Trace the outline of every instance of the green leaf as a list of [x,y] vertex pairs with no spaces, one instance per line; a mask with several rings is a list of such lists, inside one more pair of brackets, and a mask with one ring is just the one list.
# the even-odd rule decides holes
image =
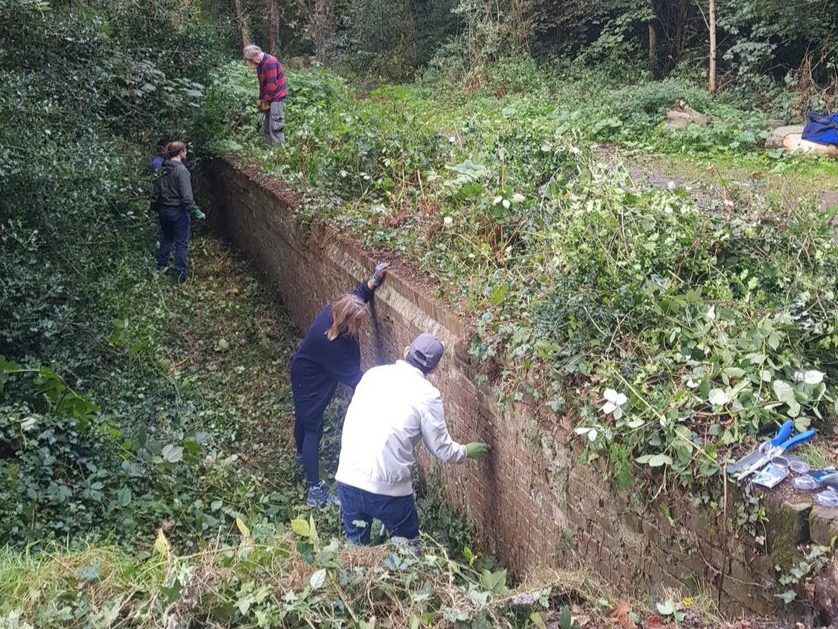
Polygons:
[[94,583],[101,580],[101,564],[97,563],[81,567],[76,573],[76,578],[80,581],[88,583]]
[[738,379],[742,378],[746,374],[745,370],[740,368],[734,367],[728,367],[723,370],[725,374],[731,378]]
[[129,505],[131,501],[132,497],[131,492],[127,487],[123,486],[118,490],[117,495],[117,502],[120,507],[125,507]]
[[675,612],[675,606],[673,600],[669,600],[663,603],[656,603],[656,607],[658,612],[663,616],[672,616]]
[[775,380],[772,386],[776,399],[780,401],[788,403],[790,401],[794,400],[794,394],[793,387],[787,382],[780,380]]
[[492,292],[491,301],[494,305],[498,306],[502,304],[506,298],[509,292],[509,286],[505,284],[501,284],[496,286]]
[[685,426],[679,426],[675,428],[675,433],[681,441],[683,441],[691,450],[694,446],[693,441],[693,434],[691,430]]
[[476,556],[470,547],[465,546],[463,550],[463,556],[469,561],[469,565],[473,565],[474,561],[476,560]]
[[796,591],[792,590],[787,590],[779,594],[775,594],[775,597],[781,600],[784,604],[788,605],[795,601],[797,597]]
[[484,569],[481,576],[481,584],[484,589],[490,592],[500,593],[504,593],[506,590],[507,569],[494,572]]
[[310,531],[309,523],[305,520],[301,519],[295,519],[291,521],[291,527],[293,532],[298,535],[302,537],[309,537],[311,532]]
[[164,460],[169,463],[177,463],[181,461],[183,457],[183,448],[172,444],[168,444],[161,450],[161,455]]
[[724,390],[717,388],[710,390],[708,397],[709,402],[714,406],[722,406],[726,404],[730,401],[728,394]]
[[662,454],[656,454],[654,455],[643,455],[635,459],[636,462],[642,464],[647,464],[651,467],[659,467],[665,465],[672,465],[673,461],[669,456]]
[[327,573],[325,569],[319,569],[311,575],[309,583],[311,588],[315,590],[322,588],[325,585]]

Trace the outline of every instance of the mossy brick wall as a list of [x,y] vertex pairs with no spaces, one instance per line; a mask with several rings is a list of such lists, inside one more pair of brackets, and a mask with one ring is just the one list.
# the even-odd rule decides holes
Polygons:
[[[523,404],[499,408],[490,386],[475,386],[475,368],[468,354],[466,321],[452,308],[441,304],[396,264],[374,300],[372,321],[361,341],[365,367],[396,360],[413,337],[425,330],[439,335],[449,347],[441,371],[432,378],[442,392],[450,431],[457,441],[484,440],[494,447],[488,461],[452,466],[439,465],[426,455],[419,459],[424,473],[436,466],[449,499],[476,523],[484,548],[518,573],[545,567],[588,566],[622,593],[656,598],[666,588],[720,595],[722,610],[733,614],[776,612],[775,563],[790,564],[797,555],[796,544],[809,539],[810,529],[824,541],[838,529],[837,520],[825,516],[810,526],[811,513],[806,504],[785,504],[768,499],[769,522],[764,546],[726,529],[718,512],[693,506],[690,496],[664,493],[651,502],[647,493],[611,489],[604,464],[581,464],[571,435],[556,424],[545,425],[544,415]],[[309,228],[294,218],[294,201],[278,182],[230,160],[216,160],[203,173],[201,184],[215,229],[251,260],[279,295],[297,328],[304,332],[323,305],[369,276],[376,261],[355,242],[328,228]],[[729,496],[729,520],[734,520],[737,495]]]

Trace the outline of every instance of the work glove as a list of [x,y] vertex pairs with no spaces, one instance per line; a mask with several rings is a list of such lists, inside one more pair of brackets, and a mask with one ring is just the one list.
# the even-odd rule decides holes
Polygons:
[[203,213],[200,209],[196,207],[193,211],[193,214],[197,220],[204,220],[206,217],[205,213]]
[[257,99],[257,106],[258,110],[262,113],[267,113],[270,109],[270,104],[266,102],[261,99]]
[[383,262],[378,264],[375,268],[374,275],[369,281],[369,287],[373,290],[377,289],[383,282],[387,272],[387,268],[389,267],[389,263]]
[[472,442],[466,445],[466,457],[470,459],[480,460],[486,457],[489,453],[491,448],[488,444],[477,442]]

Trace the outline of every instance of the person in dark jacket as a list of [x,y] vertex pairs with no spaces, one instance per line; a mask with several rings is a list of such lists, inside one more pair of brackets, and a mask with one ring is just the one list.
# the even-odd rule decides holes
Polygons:
[[177,141],[167,144],[164,155],[166,159],[156,173],[153,189],[153,202],[158,213],[161,229],[161,241],[157,256],[157,267],[161,270],[168,266],[172,243],[175,247],[174,268],[178,282],[183,283],[187,280],[187,258],[190,229],[190,214],[194,214],[197,219],[206,218],[194,202],[190,174],[182,162],[187,153],[186,144]]
[[323,415],[340,382],[353,389],[361,379],[360,348],[358,334],[368,315],[368,303],[386,275],[387,263],[376,265],[374,276],[368,282],[363,282],[352,292],[327,305],[318,315],[292,360],[291,367],[291,381],[295,412],[295,438],[298,460],[304,468],[308,484],[307,505],[318,508],[337,503],[337,499],[319,478],[319,449],[323,428]]

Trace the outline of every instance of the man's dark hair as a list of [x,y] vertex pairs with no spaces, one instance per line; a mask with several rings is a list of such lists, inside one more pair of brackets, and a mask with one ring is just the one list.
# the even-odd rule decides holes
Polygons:
[[166,148],[162,154],[168,159],[170,159],[176,156],[183,151],[187,149],[186,143],[179,141],[175,141],[167,144]]
[[157,143],[156,147],[159,155],[164,155],[166,148],[169,143],[169,138],[160,138]]

